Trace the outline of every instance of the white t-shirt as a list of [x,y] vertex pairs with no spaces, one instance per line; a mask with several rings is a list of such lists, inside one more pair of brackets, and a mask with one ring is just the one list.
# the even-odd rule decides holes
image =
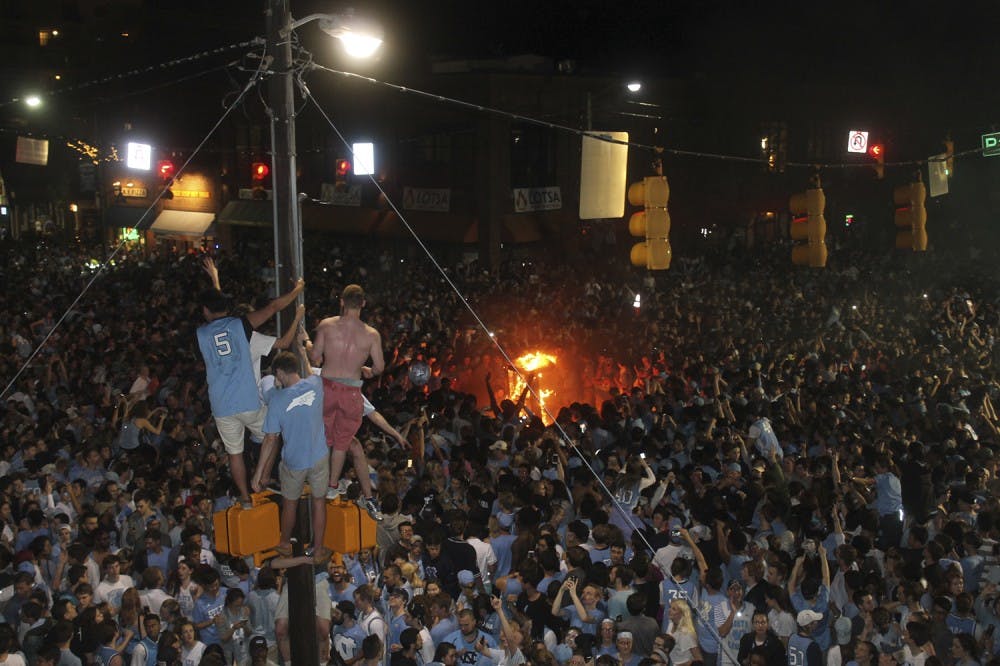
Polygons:
[[121,608],[121,599],[125,590],[135,586],[131,577],[127,575],[121,574],[116,582],[112,583],[106,580],[101,581],[94,590],[94,601],[98,604],[106,602],[117,608]]
[[186,647],[182,646],[181,654],[183,666],[198,666],[207,647],[203,642],[196,641],[195,645],[189,649]]
[[7,658],[3,660],[0,660],[0,666],[27,666],[26,660],[20,652],[8,654]]
[[140,598],[143,605],[148,608],[151,613],[159,615],[161,604],[168,599],[173,598],[161,589],[154,589],[140,593]]

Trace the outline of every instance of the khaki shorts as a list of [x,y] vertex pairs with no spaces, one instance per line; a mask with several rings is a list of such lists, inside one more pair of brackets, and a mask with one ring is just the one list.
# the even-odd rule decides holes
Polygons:
[[[316,616],[327,621],[331,620],[331,611],[332,603],[329,594],[329,584],[326,579],[316,582],[315,586],[316,608]],[[288,620],[289,616],[288,597],[288,587],[287,582],[283,586],[275,612],[275,620]]]
[[244,449],[244,438],[245,432],[248,428],[257,439],[263,439],[263,425],[266,414],[266,405],[262,407],[255,411],[244,412],[228,416],[215,418],[216,425],[227,453],[232,455],[241,454]]
[[315,463],[312,468],[305,470],[289,470],[283,461],[279,465],[279,477],[282,497],[288,499],[297,499],[301,496],[306,482],[310,485],[311,493],[314,498],[325,497],[329,480],[329,454],[326,454]]

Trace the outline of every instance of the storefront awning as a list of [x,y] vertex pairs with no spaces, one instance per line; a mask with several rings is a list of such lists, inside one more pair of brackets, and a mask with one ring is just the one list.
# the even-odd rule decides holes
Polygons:
[[235,225],[269,227],[273,226],[273,209],[274,203],[270,201],[236,200],[227,203],[219,214],[218,219],[220,223]]
[[202,237],[215,218],[215,213],[196,212],[175,210],[163,210],[152,225],[150,229],[158,234],[191,237]]

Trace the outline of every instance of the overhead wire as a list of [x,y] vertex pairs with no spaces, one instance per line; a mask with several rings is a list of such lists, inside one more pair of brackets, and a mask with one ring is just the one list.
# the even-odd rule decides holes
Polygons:
[[[86,89],[100,85],[122,80],[192,62],[224,53],[237,49],[241,49],[253,46],[261,46],[267,44],[260,36],[253,39],[205,50],[189,55],[143,67],[137,68],[75,84],[61,87],[55,90],[38,93],[38,97],[45,98],[54,97],[68,93]],[[23,101],[19,96],[0,102],[0,108]]]
[[[695,157],[742,163],[767,164],[767,158],[735,155],[667,147],[628,140],[616,139],[602,132],[583,129],[465,100],[385,81],[368,76],[328,67],[311,61],[310,68],[403,93],[439,102],[546,128],[557,131],[650,152],[657,155],[668,154],[687,157]],[[858,168],[869,169],[873,167],[873,162],[804,162],[792,161],[784,163],[789,167],[819,169],[851,169]],[[965,157],[980,152],[978,147],[947,156],[903,161],[885,162],[885,167],[919,166],[949,158]]]

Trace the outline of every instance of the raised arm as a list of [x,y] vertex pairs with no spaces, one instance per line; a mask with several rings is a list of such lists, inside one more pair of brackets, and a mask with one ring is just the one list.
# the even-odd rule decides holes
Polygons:
[[272,344],[272,349],[278,349],[282,350],[287,349],[296,340],[305,312],[305,304],[299,304],[296,309],[296,312],[293,320],[283,335]]
[[703,581],[708,570],[708,564],[702,552],[686,528],[681,528],[680,535],[687,543],[691,549],[698,567],[700,577]]
[[270,301],[264,308],[247,313],[246,318],[252,328],[256,329],[269,319],[292,303],[304,289],[304,280],[300,277],[296,282],[294,287],[289,292]]
[[820,543],[817,548],[817,551],[820,557],[822,584],[828,588],[830,588],[831,580],[829,563],[826,550]]
[[203,257],[202,265],[203,269],[209,276],[214,289],[221,292],[221,288],[218,270],[213,258],[210,256]]
[[801,573],[804,560],[804,556],[799,556],[796,560],[788,580],[787,589],[790,596],[794,594],[798,584]]
[[502,418],[503,414],[496,400],[496,396],[491,384],[491,373],[488,372],[485,377],[485,381],[487,393],[490,403],[490,407],[496,418]]

